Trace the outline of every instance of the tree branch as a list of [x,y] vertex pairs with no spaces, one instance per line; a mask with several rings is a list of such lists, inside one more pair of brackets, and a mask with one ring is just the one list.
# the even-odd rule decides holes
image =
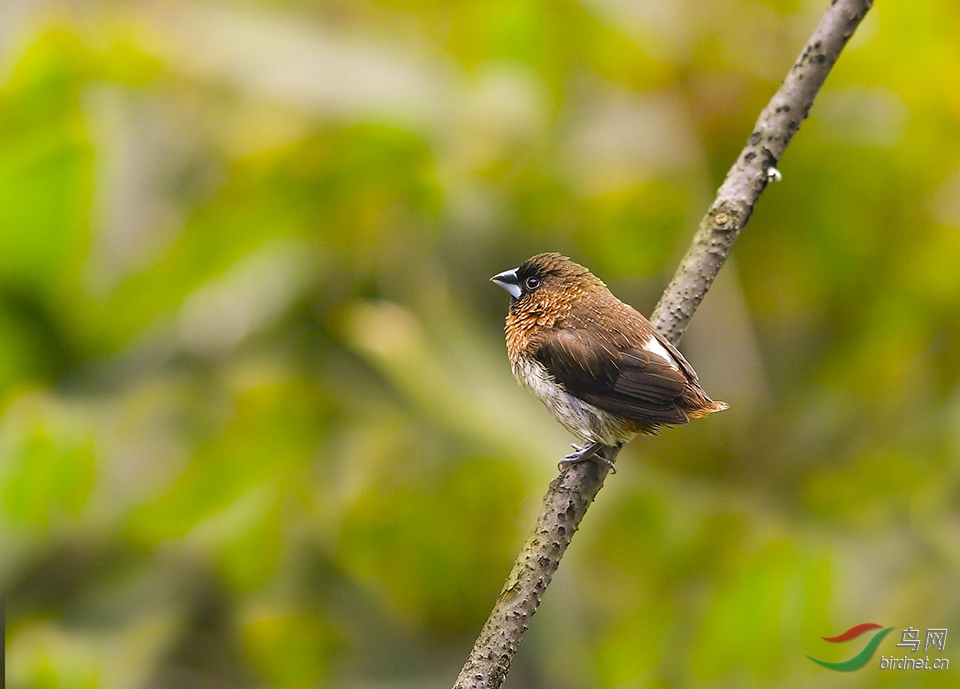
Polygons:
[[872,0],[832,0],[782,84],[761,113],[739,157],[728,173],[679,267],[655,309],[650,321],[671,341],[676,344],[730,252],[734,243],[748,220],[757,201],[769,182],[784,151],[803,120],[807,118],[816,96],[846,43],[872,5]]
[[[760,115],[750,137],[719,190],[678,269],[654,311],[651,321],[673,344],[678,342],[749,218],[756,203],[769,181],[780,174],[775,169],[786,147],[811,109],[814,99],[843,48],[871,6],[873,0],[832,0],[784,81]],[[528,538],[458,678],[454,689],[499,689],[505,679],[517,647],[578,526],[609,472],[609,466],[596,462],[584,462],[566,467],[550,484],[532,535]],[[619,450],[606,447],[604,456],[613,462]]]

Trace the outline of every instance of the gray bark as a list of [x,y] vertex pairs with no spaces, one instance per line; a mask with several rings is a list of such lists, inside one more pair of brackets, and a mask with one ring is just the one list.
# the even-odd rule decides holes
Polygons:
[[[750,137],[719,190],[678,269],[654,311],[651,322],[675,345],[680,339],[694,313],[729,254],[762,192],[774,176],[781,156],[813,105],[814,99],[849,38],[872,5],[872,0],[832,0],[784,81],[760,115]],[[458,678],[454,689],[497,689],[502,685],[521,639],[574,534],[610,470],[606,464],[586,462],[566,467],[549,487],[533,532],[526,542]],[[619,450],[606,447],[605,457],[613,462]]]
[[728,173],[679,267],[660,300],[650,320],[674,345],[678,342],[749,218],[757,201],[769,182],[786,147],[809,113],[818,92],[845,45],[871,6],[873,0],[834,0],[822,16],[807,43],[778,90],[761,113],[739,157]]

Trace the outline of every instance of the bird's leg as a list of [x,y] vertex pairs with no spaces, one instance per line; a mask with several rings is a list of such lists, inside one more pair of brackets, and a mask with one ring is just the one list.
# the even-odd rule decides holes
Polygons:
[[560,461],[559,468],[562,470],[565,466],[591,460],[599,462],[608,465],[612,473],[616,473],[615,463],[597,453],[607,445],[597,441],[598,442],[586,443],[581,447],[574,444],[572,446],[575,452],[567,455]]
[[594,457],[598,451],[604,447],[604,443],[598,442],[586,442],[582,447],[575,444],[570,445],[576,451],[564,457],[563,463],[575,463],[588,460]]

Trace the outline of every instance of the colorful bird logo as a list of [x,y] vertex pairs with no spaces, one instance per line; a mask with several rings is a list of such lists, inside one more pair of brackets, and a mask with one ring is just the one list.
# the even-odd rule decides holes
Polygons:
[[845,642],[858,637],[868,631],[876,629],[880,629],[857,655],[845,661],[833,663],[817,659],[807,655],[809,659],[831,670],[846,672],[858,670],[863,667],[869,662],[883,638],[891,631],[894,627],[882,628],[880,624],[870,623],[862,623],[851,628],[839,635],[832,637],[822,637],[825,641],[834,643]]

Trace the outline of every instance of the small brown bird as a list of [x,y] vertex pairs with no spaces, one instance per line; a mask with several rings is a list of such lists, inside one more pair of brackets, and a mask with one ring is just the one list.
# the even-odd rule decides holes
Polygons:
[[536,254],[517,268],[500,273],[490,279],[512,295],[505,328],[508,353],[514,375],[525,386],[529,388],[566,429],[585,442],[560,464],[591,460],[603,446],[618,446],[641,433],[656,433],[659,426],[681,424],[728,408],[728,404],[711,400],[698,384],[698,377],[691,365],[638,311],[616,298],[602,281],[584,267],[557,253]]

